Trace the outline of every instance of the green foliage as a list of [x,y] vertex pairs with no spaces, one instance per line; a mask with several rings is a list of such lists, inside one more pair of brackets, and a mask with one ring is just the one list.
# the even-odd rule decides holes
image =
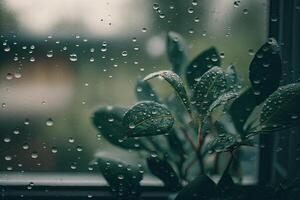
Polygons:
[[232,121],[235,127],[242,137],[246,136],[245,135],[244,128],[245,123],[256,106],[256,101],[254,93],[252,88],[251,87],[243,90],[239,95],[239,97],[234,100],[230,107],[228,111],[232,118]]
[[98,129],[103,137],[113,144],[126,149],[133,149],[137,150],[141,148],[140,142],[140,138],[128,138],[125,133],[125,129],[123,125],[123,117],[127,109],[122,107],[114,106],[103,106],[105,107],[100,107],[94,114],[92,118],[93,123]]
[[175,73],[180,74],[181,74],[183,68],[187,61],[186,47],[185,43],[183,39],[180,35],[172,31],[168,33],[167,38],[167,52],[168,58],[170,62],[172,65],[172,69]]
[[[94,125],[109,142],[122,148],[139,150],[146,161],[149,171],[163,182],[167,190],[176,191],[181,190],[176,197],[176,200],[187,199],[242,199],[260,198],[269,199],[275,195],[265,188],[260,188],[259,192],[253,192],[253,194],[245,194],[239,190],[229,173],[230,168],[235,150],[244,145],[253,145],[252,136],[261,133],[290,128],[300,124],[300,83],[283,86],[278,89],[281,73],[281,62],[278,45],[275,40],[271,39],[258,50],[250,65],[250,75],[251,87],[243,88],[241,79],[237,74],[235,66],[231,65],[224,70],[217,50],[213,47],[199,54],[191,63],[186,66],[187,58],[184,41],[178,33],[170,32],[167,37],[167,52],[173,71],[160,71],[152,73],[137,82],[135,89],[138,102],[129,109],[116,106],[102,107],[95,112],[92,119]],[[98,158],[98,166],[109,184],[117,194],[122,194],[121,199],[135,199],[140,195],[139,184],[142,177],[139,167],[105,158]],[[217,185],[206,175],[207,169],[205,159],[213,153],[230,153],[231,159]],[[165,99],[158,96],[148,81],[156,77],[160,77],[169,83],[176,93]],[[180,77],[185,70],[185,79]],[[118,178],[118,174],[123,174],[123,178]],[[217,155],[214,162],[218,162]],[[184,87],[186,82],[189,87]],[[187,182],[186,186],[182,188],[182,186]]]
[[174,120],[170,112],[167,107],[161,104],[151,101],[142,101],[131,107],[125,114],[123,120],[123,125],[125,128],[128,137],[136,137],[154,135],[164,134],[168,132],[173,126]]
[[177,191],[182,188],[181,187],[180,180],[175,171],[171,165],[165,158],[161,159],[155,155],[150,155],[147,159],[147,164],[151,173],[157,177],[162,180],[168,190],[173,191]]
[[138,101],[154,101],[159,103],[159,98],[156,94],[151,85],[146,81],[142,80],[138,80],[136,86],[136,96]]
[[249,68],[250,72],[249,71],[249,76],[256,98],[257,105],[261,103],[271,94],[279,87],[279,83],[280,81],[282,68],[281,64],[281,60],[279,52],[279,46],[274,38],[270,38],[269,41],[264,44],[257,52],[251,63]]
[[234,134],[227,133],[225,134],[220,134],[213,139],[208,145],[208,151],[211,152],[225,152],[232,151],[238,147],[239,145],[240,147],[241,140],[239,136]]
[[206,72],[210,69],[215,66],[220,66],[220,59],[219,54],[216,48],[214,47],[212,47],[207,50],[201,53],[187,66],[186,71],[186,79],[189,86],[189,88],[193,88],[196,83],[198,82],[197,80]]
[[175,90],[178,96],[179,96],[183,103],[186,107],[189,113],[190,112],[191,114],[190,102],[182,80],[181,79],[177,74],[171,71],[160,71],[158,72],[152,73],[145,77],[144,80],[148,80],[157,77],[161,77],[167,81]]
[[226,81],[226,77],[225,73],[221,68],[217,67],[214,67],[202,75],[199,80],[195,85],[195,87],[193,90],[193,94],[191,100],[193,104],[197,110],[200,117],[203,118],[208,114],[208,111],[211,104],[226,90],[227,86]]
[[260,116],[260,123],[263,130],[271,130],[280,128],[281,129],[287,126],[300,125],[300,108],[299,104],[300,100],[300,82],[295,84],[291,84],[281,87],[277,90],[270,96],[266,100],[263,106]]
[[143,176],[143,171],[141,168],[134,165],[130,165],[114,159],[104,157],[100,157],[95,161],[97,161],[97,165],[106,180],[111,188],[112,193],[119,198],[124,199],[139,199],[140,189],[140,181],[142,180]]

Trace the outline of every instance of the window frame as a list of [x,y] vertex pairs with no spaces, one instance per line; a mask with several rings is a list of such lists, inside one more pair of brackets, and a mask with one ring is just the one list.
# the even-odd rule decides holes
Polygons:
[[[287,75],[282,77],[282,85],[283,85],[299,81],[300,75],[300,57],[298,56],[300,52],[300,37],[296,37],[300,35],[300,0],[269,0],[269,37],[276,38],[281,48],[281,55],[283,67],[283,73]],[[296,161],[297,155],[297,149],[300,145],[300,136],[296,134],[288,134],[284,140],[279,136],[286,133],[281,132],[270,135],[260,135],[260,145],[266,147],[259,151],[259,174],[258,176],[259,184],[269,184],[284,180],[292,180],[300,175],[299,171],[300,163]],[[277,153],[276,149],[280,148],[284,147],[280,154]],[[299,132],[300,128],[295,128],[291,131]]]

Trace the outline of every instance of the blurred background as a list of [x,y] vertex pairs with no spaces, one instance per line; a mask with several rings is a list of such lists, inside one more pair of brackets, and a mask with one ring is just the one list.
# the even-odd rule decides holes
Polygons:
[[[40,171],[63,172],[71,171],[86,172],[93,169],[88,165],[96,153],[115,152],[119,155],[129,154],[128,159],[135,157],[134,152],[125,152],[107,143],[98,133],[91,123],[91,114],[100,105],[115,105],[130,106],[136,102],[134,89],[136,81],[151,72],[170,68],[165,51],[166,33],[171,30],[182,34],[188,45],[189,60],[193,58],[202,51],[216,45],[222,58],[222,66],[235,65],[247,85],[248,66],[255,52],[267,38],[267,0],[245,0],[241,1],[231,0],[121,0],[53,0],[49,1],[31,0],[1,0],[0,7],[0,128],[0,171]],[[256,170],[256,155],[255,150],[245,152],[245,169],[252,173]]]

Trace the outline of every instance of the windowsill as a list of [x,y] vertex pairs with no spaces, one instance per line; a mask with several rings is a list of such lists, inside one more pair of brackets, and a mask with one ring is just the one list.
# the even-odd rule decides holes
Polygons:
[[[31,183],[34,183],[34,186],[78,186],[89,187],[87,186],[94,187],[100,187],[107,186],[107,183],[101,174],[97,173],[80,173],[82,172],[74,173],[65,173],[43,172],[27,172],[23,173],[19,172],[7,172],[3,173],[0,173],[0,186],[27,186]],[[149,186],[159,187],[163,186],[162,182],[158,179],[152,176],[146,175],[141,182],[141,185],[146,187]]]
[[[83,173],[79,172],[75,173],[65,173],[43,172],[27,172],[23,173],[19,172],[0,172],[0,183],[1,197],[6,200],[22,198],[23,199],[53,199],[51,200],[60,199],[89,199],[92,197],[104,199],[111,199],[110,189],[101,174],[95,173]],[[166,199],[171,194],[163,188],[163,184],[160,180],[152,176],[145,175],[141,182],[142,188],[142,193],[141,195],[143,199]],[[256,184],[249,178],[244,179],[242,183],[243,186],[252,186]],[[216,181],[221,177],[211,177]]]

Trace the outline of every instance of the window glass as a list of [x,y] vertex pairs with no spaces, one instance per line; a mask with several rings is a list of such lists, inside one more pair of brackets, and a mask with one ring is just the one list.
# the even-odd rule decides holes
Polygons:
[[[92,123],[92,115],[99,107],[108,105],[112,106],[117,105],[128,108],[136,103],[136,82],[152,72],[171,69],[166,52],[167,32],[172,31],[181,34],[185,41],[189,61],[205,50],[213,46],[217,48],[222,68],[233,64],[245,85],[249,84],[248,77],[248,67],[257,49],[266,41],[267,29],[267,0],[246,0],[242,1],[224,0],[163,1],[135,0],[112,0],[108,1],[86,0],[53,0],[49,1],[29,0],[25,1],[13,0],[2,0],[0,6],[0,39],[1,43],[0,58],[0,170],[19,172],[85,172],[92,171],[91,162],[96,156],[103,155],[141,164],[145,164],[144,153],[132,150],[125,150],[109,143]],[[253,175],[256,171],[256,147],[239,152],[240,163],[236,165],[236,174]],[[163,80],[149,82],[164,99],[174,91]],[[206,162],[209,173],[214,173],[213,158],[207,158]],[[224,166],[226,156],[219,162]]]

